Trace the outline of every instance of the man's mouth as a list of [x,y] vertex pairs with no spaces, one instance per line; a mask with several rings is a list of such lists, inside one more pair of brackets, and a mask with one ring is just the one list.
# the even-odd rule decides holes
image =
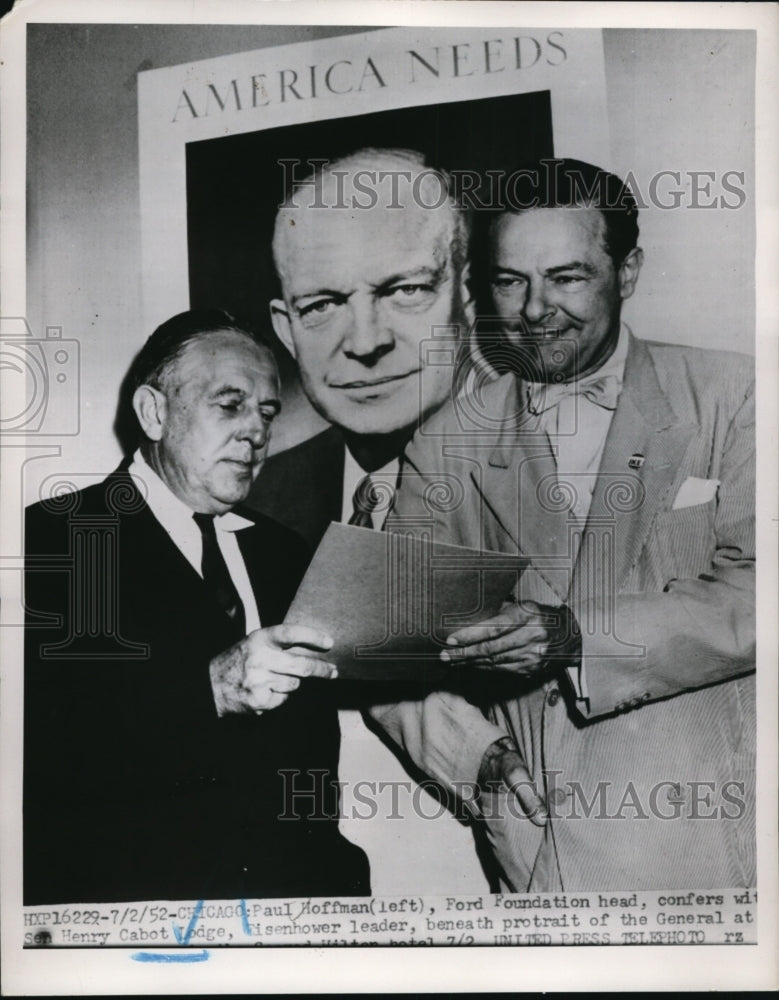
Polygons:
[[331,388],[342,389],[369,389],[379,387],[406,379],[418,373],[419,369],[415,369],[408,372],[372,378],[365,378],[331,383]]
[[225,458],[223,461],[240,469],[250,472],[254,467],[254,463],[252,459],[245,459]]
[[531,329],[525,334],[529,339],[542,340],[555,340],[561,338],[564,334],[568,332],[567,329],[551,328],[544,328],[536,330]]

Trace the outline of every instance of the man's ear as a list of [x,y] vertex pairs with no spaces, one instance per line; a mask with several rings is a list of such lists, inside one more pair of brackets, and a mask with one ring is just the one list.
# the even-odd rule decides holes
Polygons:
[[640,247],[636,247],[627,255],[620,266],[618,273],[619,277],[620,295],[622,299],[627,299],[633,294],[638,278],[643,261],[643,252]]
[[132,400],[133,409],[143,432],[147,439],[153,442],[157,442],[161,440],[166,417],[166,398],[162,392],[148,385],[143,385],[135,390]]
[[279,299],[272,299],[270,303],[270,311],[271,321],[275,334],[288,350],[294,359],[296,357],[296,352],[291,330],[291,324],[287,308],[283,300]]
[[469,329],[463,332],[463,336],[467,336],[474,325],[475,317],[475,301],[471,286],[470,264],[466,261],[462,268],[460,279],[460,292],[462,304],[462,310]]

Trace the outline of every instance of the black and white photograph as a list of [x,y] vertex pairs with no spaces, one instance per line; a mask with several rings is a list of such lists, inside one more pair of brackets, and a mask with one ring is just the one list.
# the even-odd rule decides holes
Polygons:
[[2,779],[2,946],[8,994],[643,988],[776,988],[777,348],[776,7],[757,4],[558,4],[368,3],[201,4],[24,0],[0,24],[2,230],[0,236]]

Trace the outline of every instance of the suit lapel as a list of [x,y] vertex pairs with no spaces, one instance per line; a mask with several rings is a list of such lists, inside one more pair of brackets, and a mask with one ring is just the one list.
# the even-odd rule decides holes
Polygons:
[[[181,615],[183,619],[207,622],[208,634],[229,636],[227,620],[206,590],[203,580],[157,519],[143,498],[124,464],[105,481],[108,509],[116,509],[121,501],[119,517],[122,535],[122,549],[125,565],[123,569],[133,581],[138,578],[138,566],[157,567],[151,570],[142,592],[143,598],[156,613]],[[229,642],[220,640],[218,644],[226,646]],[[174,604],[170,595],[176,595]]]
[[[533,567],[561,600],[565,599],[571,580],[571,527],[574,523],[570,517],[567,497],[558,489],[555,458],[546,433],[542,430],[536,430],[522,416],[507,418],[496,444],[489,456],[488,490],[477,482],[487,506],[522,554],[531,559]],[[507,396],[505,413],[517,414],[520,410],[515,382],[514,390]]]
[[[680,424],[661,387],[649,349],[643,342],[631,336],[622,391],[608,434],[593,496],[576,574],[583,581],[598,580],[601,589],[611,573],[605,565],[597,566],[603,544],[596,536],[613,533],[613,578],[608,589],[615,592],[621,588],[642,547],[659,506],[668,493],[695,429],[693,425]],[[633,456],[639,468],[631,468],[629,462]]]
[[345,447],[343,436],[337,428],[332,426],[314,437],[275,455],[267,461],[245,502],[245,506],[289,527],[304,537],[312,548],[316,547],[330,522],[341,520]]

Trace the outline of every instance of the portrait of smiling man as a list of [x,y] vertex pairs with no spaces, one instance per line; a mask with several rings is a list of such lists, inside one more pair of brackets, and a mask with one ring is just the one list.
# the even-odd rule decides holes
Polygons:
[[136,452],[101,483],[32,505],[26,516],[24,899],[36,903],[356,894],[369,891],[366,858],[320,815],[337,815],[337,791],[324,782],[321,799],[286,824],[277,819],[285,809],[283,769],[318,768],[335,774],[338,756],[337,718],[321,701],[317,687],[334,673],[326,654],[333,640],[317,630],[280,624],[311,556],[301,539],[275,522],[238,511],[265,459],[273,421],[280,408],[279,381],[273,353],[220,309],[181,313],[158,327],[138,354],[129,373],[138,437]]
[[[468,281],[469,219],[453,197],[448,175],[427,165],[418,152],[390,149],[364,149],[330,163],[297,184],[278,211],[273,238],[273,254],[282,294],[270,304],[275,333],[297,361],[301,383],[311,404],[332,427],[269,459],[247,501],[257,509],[299,532],[314,547],[332,520],[381,530],[394,497],[402,452],[418,426],[450,398],[459,360],[452,357],[452,344],[468,351],[473,308]],[[333,690],[341,709],[344,832],[369,853],[374,891],[486,891],[487,883],[474,849],[471,835],[436,798],[421,790],[422,809],[413,809],[410,775],[363,722],[358,708],[381,696],[381,685],[348,686],[340,681]],[[359,780],[387,788],[372,818],[351,797]],[[435,338],[443,331],[448,360],[441,364]],[[404,884],[399,888],[397,858],[402,856]]]

